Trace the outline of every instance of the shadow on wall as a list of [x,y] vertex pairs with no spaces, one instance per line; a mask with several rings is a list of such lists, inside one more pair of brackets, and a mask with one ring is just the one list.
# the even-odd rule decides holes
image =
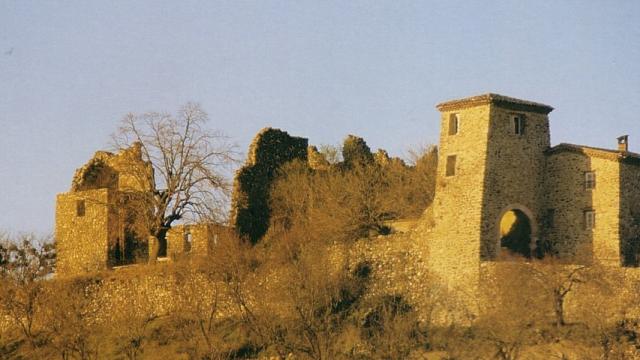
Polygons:
[[594,229],[596,225],[596,215],[593,205],[593,196],[595,189],[595,181],[591,157],[583,153],[569,152],[559,152],[550,154],[547,159],[546,186],[546,207],[540,221],[541,230],[539,243],[547,252],[564,260],[575,263],[588,263],[593,260],[594,252]]
[[621,211],[620,216],[620,250],[622,266],[631,267],[636,267],[640,266],[640,193],[638,190],[640,187],[640,159],[634,158],[627,158],[622,161],[620,165],[620,207]]
[[248,238],[254,245],[266,233],[270,220],[269,201],[268,194],[279,166],[298,158],[306,163],[308,142],[306,138],[290,136],[287,132],[271,128],[265,128],[258,133],[251,144],[246,164],[238,170],[234,183],[233,206],[233,217],[232,222],[239,236],[243,238]]
[[499,219],[498,248],[493,257],[486,258],[502,261],[540,259],[550,255],[575,263],[587,263],[593,261],[594,239],[593,233],[596,225],[596,213],[593,207],[593,196],[595,189],[595,181],[590,174],[594,174],[590,157],[576,153],[560,153],[550,155],[547,170],[547,199],[546,206],[540,209],[541,214],[537,215],[522,206],[510,206]]
[[[500,231],[501,235],[500,242],[501,252],[506,251],[528,258],[532,258],[532,251],[531,247],[532,241],[532,234],[531,221],[523,211],[517,209],[513,209],[506,212],[500,221]],[[544,257],[543,253],[538,254],[535,250],[534,252],[537,258]]]

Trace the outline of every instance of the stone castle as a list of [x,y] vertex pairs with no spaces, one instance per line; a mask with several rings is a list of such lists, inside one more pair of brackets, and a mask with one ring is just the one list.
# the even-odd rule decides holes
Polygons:
[[[618,137],[618,149],[612,150],[569,144],[550,146],[549,113],[554,109],[547,105],[494,94],[487,94],[442,103],[436,106],[441,113],[441,128],[437,183],[434,202],[428,210],[431,225],[425,234],[426,262],[429,270],[447,283],[465,288],[474,288],[479,281],[481,263],[499,260],[507,251],[526,257],[543,257],[551,252],[570,261],[595,261],[614,266],[638,266],[640,235],[640,155],[628,151],[628,137]],[[516,234],[505,234],[500,225],[506,214],[516,217]]]
[[[482,264],[502,259],[506,253],[526,258],[541,258],[549,254],[582,261],[597,261],[617,267],[638,266],[640,248],[640,155],[628,151],[627,136],[618,138],[618,148],[614,150],[567,144],[550,147],[549,120],[550,106],[494,94],[487,94],[439,104],[441,131],[435,199],[422,218],[419,228],[411,237],[413,242],[424,254],[426,270],[452,286],[466,288],[478,286]],[[154,257],[153,241],[136,229],[136,214],[128,210],[154,189],[152,167],[142,160],[138,144],[117,154],[99,152],[83,167],[76,172],[70,192],[58,195],[56,213],[56,238],[58,249],[58,273],[63,276],[115,267]],[[242,195],[242,177],[271,176],[278,164],[296,158],[316,161],[317,155],[307,144],[306,139],[290,137],[286,133],[272,129],[257,137],[253,144],[268,143],[277,148],[277,161],[268,161],[269,155],[253,145],[248,163],[238,173],[234,197],[240,199],[236,226],[249,227],[259,233],[266,230],[250,218],[255,211]],[[157,255],[162,258],[188,253],[207,253],[215,245],[216,237],[226,228],[210,224],[176,225],[169,232]],[[512,222],[510,226],[501,226],[509,216]]]
[[206,254],[216,242],[219,235],[227,229],[217,224],[207,224],[175,225],[167,232],[165,241],[159,244],[158,240],[148,234],[148,216],[144,212],[149,197],[154,195],[156,190],[152,165],[142,159],[140,144],[135,142],[131,147],[116,154],[100,150],[82,167],[76,170],[70,191],[57,195],[55,236],[57,251],[57,275],[67,276],[96,271],[153,260],[163,260],[182,254]]

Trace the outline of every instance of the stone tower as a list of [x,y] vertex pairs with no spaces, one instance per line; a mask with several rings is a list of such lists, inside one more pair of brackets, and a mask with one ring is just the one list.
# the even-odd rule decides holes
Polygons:
[[548,114],[553,108],[546,105],[493,94],[486,94],[438,104],[437,108],[441,113],[441,129],[436,194],[431,208],[433,225],[427,240],[427,255],[430,272],[452,288],[458,289],[475,296],[479,279],[481,262],[493,260],[500,256],[501,246],[500,222],[506,212],[516,213],[529,224],[528,242],[514,247],[525,256],[531,256],[539,246],[538,241],[541,215],[544,205],[545,152],[550,145]]
[[152,165],[142,159],[141,143],[134,143],[130,148],[124,149],[116,154],[100,150],[82,167],[76,170],[70,191],[57,195],[56,208],[56,226],[57,272],[59,276],[68,276],[132,263],[148,257],[147,230],[148,215],[145,209],[149,208],[146,204],[148,197],[155,189]]

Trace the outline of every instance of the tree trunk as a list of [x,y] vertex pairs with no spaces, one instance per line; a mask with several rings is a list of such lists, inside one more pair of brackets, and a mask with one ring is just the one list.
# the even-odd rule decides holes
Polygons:
[[554,308],[556,324],[556,327],[560,327],[565,325],[564,312],[564,298],[558,295],[557,294],[554,300]]
[[168,227],[161,227],[157,232],[155,236],[156,236],[158,246],[157,257],[158,257],[162,258],[167,257],[167,242],[166,237],[167,233],[170,228]]

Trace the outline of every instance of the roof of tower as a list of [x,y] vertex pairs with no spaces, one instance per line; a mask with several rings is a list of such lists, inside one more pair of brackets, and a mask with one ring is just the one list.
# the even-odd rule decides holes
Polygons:
[[562,152],[571,152],[583,154],[588,156],[630,163],[640,164],[640,154],[632,152],[609,149],[565,143],[562,143],[550,148],[545,152],[549,155],[551,155]]
[[438,104],[436,107],[439,111],[446,111],[467,108],[481,105],[494,104],[498,106],[518,111],[524,111],[548,114],[553,110],[553,107],[545,104],[514,98],[492,93],[488,93],[482,95],[474,96],[460,99],[452,100]]

